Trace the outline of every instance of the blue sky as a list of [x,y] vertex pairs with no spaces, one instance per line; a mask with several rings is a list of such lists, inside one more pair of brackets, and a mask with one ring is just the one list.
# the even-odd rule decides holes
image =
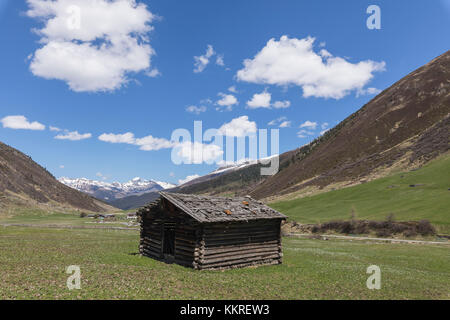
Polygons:
[[[0,119],[5,120],[0,127],[0,140],[26,153],[56,176],[81,177],[124,182],[136,176],[164,181],[175,182],[190,175],[202,175],[215,169],[217,165],[195,164],[175,165],[171,160],[171,149],[166,145],[174,129],[183,128],[193,131],[194,120],[202,120],[204,129],[217,128],[240,118],[235,124],[247,128],[253,124],[259,129],[278,128],[284,121],[284,127],[280,128],[280,152],[288,151],[307,143],[367,103],[375,93],[388,87],[405,75],[449,49],[450,11],[449,1],[270,1],[266,0],[226,1],[197,0],[191,1],[158,0],[130,3],[122,16],[106,28],[112,39],[119,39],[114,48],[120,53],[105,51],[98,64],[106,69],[97,68],[84,57],[71,60],[70,54],[60,61],[61,52],[74,45],[78,54],[91,54],[105,39],[95,39],[96,29],[102,18],[94,19],[82,0],[58,0],[64,7],[52,8],[53,16],[44,15],[39,0],[21,1],[0,0],[0,36],[2,43],[0,54]],[[72,4],[81,5],[81,35],[62,31],[58,26],[41,33],[32,30],[43,28],[51,19],[65,14],[65,6]],[[381,8],[381,30],[368,30],[366,8],[373,3]],[[331,59],[337,58],[343,63],[342,67],[331,68]],[[195,64],[195,57],[201,57],[210,61],[207,65]],[[230,95],[239,102],[229,106],[217,104],[225,96],[224,104],[233,102]],[[310,57],[319,64],[309,64],[301,59]],[[80,140],[58,139],[54,137],[76,137]],[[286,63],[292,57],[297,69]],[[58,131],[50,131],[50,126],[62,129]],[[134,58],[121,56],[125,51]],[[132,137],[118,136],[130,132]],[[128,26],[132,32],[123,34]],[[150,141],[139,138],[154,137]],[[50,46],[55,43],[67,46]]]

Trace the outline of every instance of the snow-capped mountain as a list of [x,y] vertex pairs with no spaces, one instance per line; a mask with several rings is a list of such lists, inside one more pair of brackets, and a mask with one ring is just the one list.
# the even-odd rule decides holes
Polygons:
[[123,183],[116,182],[108,183],[108,182],[92,180],[84,178],[71,179],[71,178],[62,177],[57,180],[70,187],[90,195],[96,198],[109,202],[128,196],[135,195],[140,195],[146,193],[158,191],[175,187],[175,185],[169,183],[157,181],[141,179],[142,178],[137,177],[127,182]]

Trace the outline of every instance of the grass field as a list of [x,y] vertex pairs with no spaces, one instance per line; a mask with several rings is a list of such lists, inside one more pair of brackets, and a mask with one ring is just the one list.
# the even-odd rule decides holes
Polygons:
[[71,212],[67,213],[57,212],[49,212],[38,209],[23,209],[16,208],[10,215],[0,214],[0,224],[16,224],[18,225],[23,224],[37,226],[41,225],[44,226],[60,226],[69,227],[73,226],[80,227],[100,227],[104,226],[115,227],[126,227],[126,224],[131,221],[127,221],[126,217],[127,212],[124,211],[115,213],[115,221],[106,221],[103,223],[99,223],[100,220],[88,218],[80,218],[80,213]]
[[302,223],[319,223],[336,219],[349,219],[353,211],[358,219],[384,220],[389,214],[393,213],[396,219],[402,221],[427,219],[442,233],[450,234],[450,155],[446,155],[427,164],[419,170],[401,173],[388,177],[379,179],[360,185],[320,194],[313,196],[299,199],[270,203],[271,207],[287,215],[290,219]]
[[[129,230],[109,230],[32,228],[0,226],[0,299],[183,299],[450,299],[450,247],[443,245],[425,245],[370,243],[354,241],[322,240],[283,238],[284,261],[283,265],[220,271],[196,271],[176,265],[169,265],[137,255],[138,232]],[[374,264],[381,268],[382,282],[381,290],[370,290],[366,288],[367,267]],[[64,270],[70,265],[78,265],[81,269],[81,290],[68,290],[66,286],[67,275]]]

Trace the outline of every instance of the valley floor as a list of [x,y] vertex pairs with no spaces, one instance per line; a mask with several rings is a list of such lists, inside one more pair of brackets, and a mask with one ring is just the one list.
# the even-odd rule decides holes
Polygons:
[[[0,226],[0,299],[450,299],[450,247],[446,245],[402,244],[380,243],[332,239],[327,241],[313,239],[283,238],[284,261],[282,265],[220,271],[196,271],[176,265],[169,265],[138,255],[138,234],[137,230],[85,229],[60,229],[56,228]],[[81,289],[69,291],[66,285],[67,278],[66,267],[77,264],[81,270]],[[369,290],[366,286],[366,281],[369,276],[366,271],[371,264],[381,267],[381,290]]]

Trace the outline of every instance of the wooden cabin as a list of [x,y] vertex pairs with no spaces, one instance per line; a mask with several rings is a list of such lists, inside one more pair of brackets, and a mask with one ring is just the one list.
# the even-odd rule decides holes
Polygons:
[[161,192],[157,200],[138,210],[137,214],[140,218],[141,226],[139,254],[163,261],[202,270],[207,269],[219,269],[268,264],[281,264],[282,260],[281,231],[281,221],[287,218],[280,213],[249,197],[233,198],[214,197]]

